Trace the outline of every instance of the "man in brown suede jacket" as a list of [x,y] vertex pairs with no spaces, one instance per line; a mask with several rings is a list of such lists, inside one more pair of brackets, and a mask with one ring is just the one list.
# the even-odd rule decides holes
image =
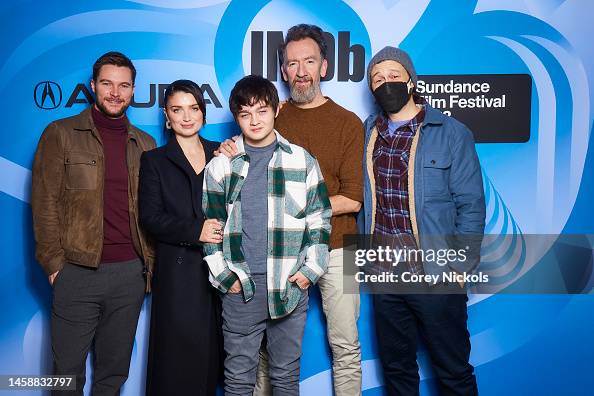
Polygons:
[[95,104],[78,115],[53,122],[43,132],[35,154],[32,183],[32,207],[37,259],[47,274],[53,289],[51,320],[51,339],[54,362],[54,375],[76,375],[76,394],[82,395],[85,379],[85,362],[90,346],[94,340],[94,368],[93,395],[116,395],[127,378],[136,327],[145,292],[149,285],[154,253],[139,226],[137,203],[139,165],[141,153],[155,147],[154,139],[129,123],[125,114],[133,96],[136,71],[130,59],[118,52],[108,52],[94,63],[91,85],[96,97]]

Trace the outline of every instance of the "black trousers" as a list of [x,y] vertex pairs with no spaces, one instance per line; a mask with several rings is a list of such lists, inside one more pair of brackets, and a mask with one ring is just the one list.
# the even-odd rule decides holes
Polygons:
[[54,281],[52,312],[51,317],[51,339],[54,362],[54,374],[59,375],[76,375],[76,391],[53,391],[54,395],[82,395],[85,382],[85,363],[90,347],[94,341],[93,379],[92,396],[118,395],[121,387],[128,377],[132,348],[140,311],[144,297],[145,283],[142,264],[139,259],[115,263],[100,264],[98,270],[71,264],[66,264]]
[[441,395],[447,396],[454,395],[474,396],[478,394],[474,370],[469,360],[471,346],[467,326],[467,296],[463,294],[379,294],[373,296],[375,321],[380,359],[383,367],[385,388],[388,395],[400,396],[419,395],[419,376],[417,360],[418,333],[422,336],[426,344],[439,385]]

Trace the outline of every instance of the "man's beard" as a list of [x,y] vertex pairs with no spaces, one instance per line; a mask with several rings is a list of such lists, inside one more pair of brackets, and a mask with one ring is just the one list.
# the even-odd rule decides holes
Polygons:
[[119,118],[123,116],[129,106],[129,103],[122,102],[122,105],[121,110],[117,111],[119,112],[114,112],[105,107],[102,101],[96,101],[96,105],[99,110],[105,115],[111,118]]
[[293,84],[290,85],[290,94],[292,99],[295,103],[304,104],[311,103],[316,96],[319,90],[319,83],[314,82],[311,78],[306,79],[309,81],[310,85],[306,87],[302,88],[298,88],[296,84],[300,81],[296,79]]

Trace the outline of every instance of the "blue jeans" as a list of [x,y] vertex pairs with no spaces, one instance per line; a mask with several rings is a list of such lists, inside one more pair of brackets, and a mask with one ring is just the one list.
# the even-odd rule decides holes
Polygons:
[[270,319],[267,298],[266,275],[252,275],[256,287],[253,299],[246,303],[241,293],[227,293],[222,298],[224,348],[227,356],[224,363],[225,379],[225,395],[242,396],[251,396],[255,386],[260,347],[265,333],[267,338],[267,350],[270,358],[270,379],[274,395],[282,396],[299,395],[299,387],[300,362],[302,341],[308,305],[308,294],[305,290],[296,308],[288,315],[279,319]]

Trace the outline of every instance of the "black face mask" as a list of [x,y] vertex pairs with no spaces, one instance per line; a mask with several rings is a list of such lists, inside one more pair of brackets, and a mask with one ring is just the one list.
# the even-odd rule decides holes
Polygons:
[[385,82],[373,91],[373,94],[380,107],[388,114],[398,113],[408,101],[412,93],[412,89],[409,93],[408,82]]

